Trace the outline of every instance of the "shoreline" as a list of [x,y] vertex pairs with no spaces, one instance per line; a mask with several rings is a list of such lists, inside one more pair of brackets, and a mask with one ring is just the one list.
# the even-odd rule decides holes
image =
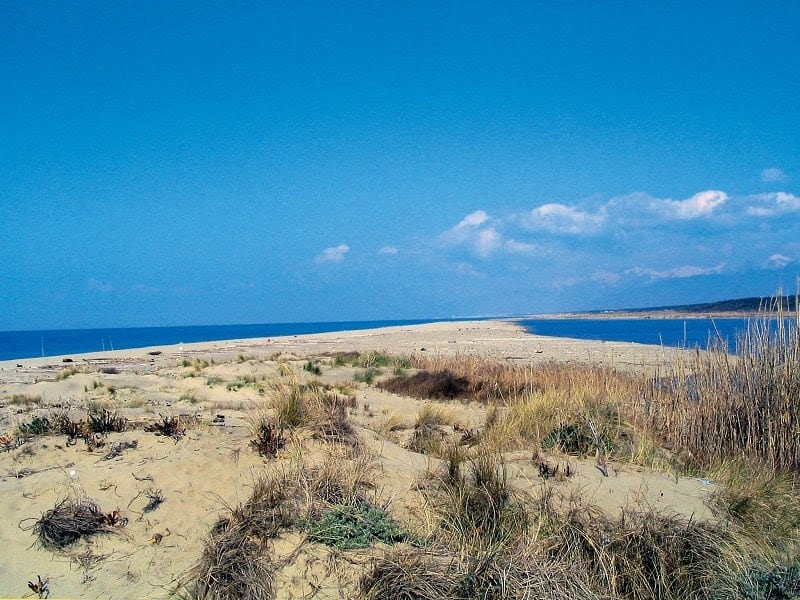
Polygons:
[[[486,318],[481,317],[435,320],[419,322],[386,321],[387,325],[366,328],[346,329],[348,322],[342,322],[343,329],[336,330],[324,329],[320,332],[300,333],[286,333],[269,337],[262,336],[252,337],[236,337],[166,344],[158,344],[131,347],[119,350],[107,349],[85,352],[62,353],[22,357],[16,356],[0,359],[0,367],[7,366],[7,363],[32,363],[41,364],[48,361],[59,361],[65,358],[78,357],[94,360],[117,358],[126,354],[151,350],[167,351],[179,347],[217,346],[224,344],[240,344],[249,345],[261,343],[266,340],[291,339],[325,335],[341,335],[360,332],[371,332],[432,325],[457,325],[465,323],[504,323],[516,325],[523,321],[534,320],[550,321],[569,320],[583,321],[650,320],[684,321],[695,320],[755,320],[767,318],[774,319],[775,315],[770,313],[746,312],[714,312],[704,313],[677,311],[608,311],[604,312],[561,312]],[[798,318],[795,312],[786,312],[785,318]],[[102,328],[97,331],[112,331],[118,328]],[[124,329],[150,329],[150,327],[121,328]],[[244,324],[234,327],[249,327],[252,325]],[[584,338],[563,338],[574,339],[584,341]],[[83,331],[83,329],[69,330],[64,331]],[[63,330],[40,330],[57,332]],[[359,320],[351,323],[366,323]],[[196,327],[218,327],[213,325]],[[16,331],[0,333],[21,333]]]
[[279,352],[296,356],[308,356],[327,352],[348,351],[364,352],[378,350],[398,355],[425,352],[435,355],[475,354],[489,358],[528,363],[553,361],[613,364],[626,369],[660,365],[673,359],[681,349],[628,342],[614,342],[538,335],[529,333],[513,319],[474,321],[447,321],[423,324],[262,338],[249,338],[142,347],[130,349],[15,359],[0,361],[0,383],[11,380],[19,382],[34,380],[35,376],[68,368],[85,366],[152,367],[174,366],[177,361],[201,355],[219,360],[235,359],[239,354],[263,357]]

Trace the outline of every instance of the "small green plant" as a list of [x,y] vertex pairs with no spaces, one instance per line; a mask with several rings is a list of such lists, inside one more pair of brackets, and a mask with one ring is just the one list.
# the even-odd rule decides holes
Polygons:
[[322,371],[319,365],[314,362],[310,360],[304,364],[303,369],[304,370],[318,376],[322,374]]
[[49,420],[46,416],[36,416],[28,423],[23,423],[18,426],[19,431],[22,435],[27,436],[43,435],[48,433],[53,430],[53,427]]
[[375,377],[381,375],[382,373],[381,369],[369,368],[358,370],[354,373],[353,377],[356,382],[363,383],[370,385],[374,382]]
[[310,541],[345,550],[368,547],[379,542],[389,545],[404,541],[407,537],[397,524],[383,509],[374,506],[365,501],[335,506],[325,513],[318,519],[305,519],[300,521],[300,528],[306,532]]

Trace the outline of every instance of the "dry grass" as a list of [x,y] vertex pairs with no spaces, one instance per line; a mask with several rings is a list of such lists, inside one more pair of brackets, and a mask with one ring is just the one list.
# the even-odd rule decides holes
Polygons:
[[459,556],[446,547],[432,546],[426,549],[414,548],[399,548],[376,560],[360,582],[360,598],[367,600],[382,600],[386,598],[398,598],[418,600],[470,599],[543,600],[595,600],[608,596],[598,594],[576,576],[575,572],[567,566],[533,555],[522,555],[491,551],[475,556]]
[[713,524],[686,520],[673,515],[649,511],[644,512],[625,510],[616,519],[592,508],[572,508],[564,515],[555,513],[549,508],[543,514],[540,533],[542,546],[549,557],[571,567],[596,590],[608,590],[616,598],[649,599],[719,598],[734,597],[737,555],[730,535],[725,529]]
[[268,600],[274,597],[275,567],[268,553],[268,541],[278,535],[282,528],[290,526],[296,518],[295,499],[290,494],[292,486],[285,475],[275,472],[257,480],[250,498],[245,502],[230,510],[229,514],[219,519],[206,540],[201,558],[190,574],[190,589],[195,598]]
[[295,377],[288,381],[274,382],[271,390],[272,402],[275,412],[275,423],[278,428],[295,429],[301,427],[309,427],[317,439],[342,443],[354,448],[359,445],[358,435],[348,420],[348,410],[356,407],[356,396],[345,396],[332,387],[318,382],[311,382],[307,384],[300,384]]
[[34,524],[33,531],[42,547],[54,551],[61,550],[80,539],[94,534],[112,532],[114,527],[123,526],[127,521],[121,518],[118,512],[105,513],[94,503],[85,499],[64,498],[52,509],[43,514]]
[[651,429],[674,448],[690,453],[697,463],[708,465],[736,457],[758,462],[773,471],[800,471],[800,446],[797,442],[797,433],[800,429],[800,405],[797,401],[800,394],[800,322],[787,319],[781,312],[758,319],[738,339],[736,357],[731,356],[722,348],[695,354],[692,359],[678,364],[665,377],[655,378],[641,396],[637,404],[637,415],[642,425]]
[[354,506],[360,502],[365,502],[364,489],[371,486],[368,481],[373,459],[362,454],[355,460],[348,460],[330,454],[320,465],[310,466],[299,463],[289,470],[273,470],[258,479],[248,500],[235,507],[229,507],[228,513],[219,519],[206,540],[202,556],[189,575],[186,586],[192,597],[222,599],[244,598],[256,600],[275,598],[276,573],[281,565],[271,553],[270,541],[288,529],[319,519],[330,506]]

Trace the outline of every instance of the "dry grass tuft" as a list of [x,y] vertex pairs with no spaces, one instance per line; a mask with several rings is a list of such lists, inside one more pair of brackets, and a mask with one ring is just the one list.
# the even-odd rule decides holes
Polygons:
[[360,580],[360,597],[366,600],[375,600],[387,598],[406,598],[416,600],[472,599],[511,600],[541,599],[546,600],[596,600],[608,595],[599,594],[578,577],[574,570],[562,564],[529,554],[520,555],[494,550],[475,555],[459,556],[447,548],[433,546],[429,549],[403,548],[393,551],[374,561],[372,567]]
[[103,513],[97,505],[87,500],[76,500],[69,498],[64,498],[52,509],[43,514],[41,518],[34,523],[33,531],[42,547],[55,551],[60,550],[72,544],[82,537],[86,537],[94,534],[111,532],[115,526],[124,526],[128,521],[121,518],[118,511],[111,513]]
[[246,502],[232,509],[229,515],[219,519],[206,540],[202,557],[190,574],[191,585],[195,598],[266,600],[274,597],[275,566],[269,557],[267,543],[285,527],[291,526],[296,517],[295,499],[291,495],[292,486],[286,476],[277,473],[260,478],[255,484],[252,495]]
[[193,596],[198,599],[231,600],[269,600],[274,597],[275,569],[266,552],[265,541],[251,535],[247,525],[240,522],[229,522],[218,527],[207,539],[201,560],[195,568]]

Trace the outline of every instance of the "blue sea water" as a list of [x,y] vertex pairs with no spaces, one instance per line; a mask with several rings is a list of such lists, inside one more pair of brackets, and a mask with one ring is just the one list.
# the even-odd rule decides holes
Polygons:
[[645,318],[623,319],[610,318],[604,319],[578,318],[580,319],[526,319],[517,321],[530,333],[547,336],[564,337],[583,339],[639,343],[669,347],[697,348],[704,349],[713,343],[726,345],[730,351],[735,351],[737,335],[746,332],[751,322],[743,318],[723,318],[713,319],[705,318],[673,319]]
[[[219,340],[285,336],[419,324],[453,319],[429,319],[425,320],[400,320],[232,325],[53,330],[0,332],[0,360],[62,355]],[[588,319],[575,319],[514,319],[531,333],[549,336],[663,345],[670,347],[706,348],[710,340],[726,343],[734,351],[737,333],[748,329],[747,319]]]
[[238,339],[285,336],[352,330],[358,330],[436,322],[436,320],[403,320],[295,323],[250,324],[246,325],[192,326],[50,330],[0,332],[0,360],[4,360],[94,352],[186,343]]

